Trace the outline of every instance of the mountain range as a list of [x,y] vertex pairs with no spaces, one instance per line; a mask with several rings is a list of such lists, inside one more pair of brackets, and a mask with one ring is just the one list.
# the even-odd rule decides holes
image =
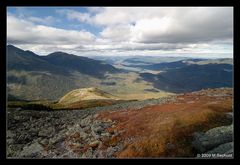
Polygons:
[[227,87],[232,87],[233,80],[232,71],[233,67],[229,64],[211,64],[199,65],[195,64],[189,65],[184,65],[182,66],[183,63],[178,63],[183,67],[180,67],[172,68],[163,72],[158,74],[144,73],[140,73],[140,75],[144,80],[152,82],[154,87],[163,90],[176,93],[188,92],[195,91],[208,88]]
[[106,73],[118,73],[122,71],[118,69],[110,65],[98,60],[94,60],[86,57],[82,57],[62,52],[55,52],[50,54],[46,56],[40,56],[30,51],[25,51],[16,47],[12,45],[7,45],[7,67],[8,93],[13,96],[24,99],[56,99],[64,94],[69,91],[81,87],[85,87],[89,85],[94,84],[95,79],[103,79]]
[[[75,89],[95,87],[115,95],[121,94],[121,96],[126,98],[132,94],[132,96],[140,96],[140,94],[148,95],[149,98],[158,93],[178,93],[195,91],[207,88],[228,87],[232,87],[233,79],[233,59],[207,59],[189,58],[157,57],[124,57],[112,56],[111,58],[98,56],[94,59],[61,52],[56,52],[43,56],[38,55],[33,52],[27,50],[25,51],[12,45],[7,45],[7,88],[9,100],[39,100],[43,99],[58,100],[67,93]],[[131,69],[136,67],[136,71]]]
[[70,73],[76,71],[78,72],[96,77],[100,77],[104,76],[104,74],[108,72],[113,73],[119,72],[119,70],[108,64],[102,62],[102,61],[90,59],[90,58],[78,56],[61,52],[55,52],[50,54],[46,56],[40,56],[30,51],[25,51],[13,46],[14,45],[8,45],[7,48],[8,66],[8,70],[14,70],[37,71],[45,71],[58,74]]

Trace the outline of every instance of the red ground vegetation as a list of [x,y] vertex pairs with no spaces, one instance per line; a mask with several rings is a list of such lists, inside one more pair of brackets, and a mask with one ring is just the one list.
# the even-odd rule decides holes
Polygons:
[[195,156],[195,152],[191,145],[192,137],[193,132],[200,131],[204,131],[222,125],[229,124],[229,120],[227,120],[225,113],[232,111],[232,89],[211,89],[205,90],[196,93],[190,93],[178,96],[176,102],[159,105],[149,106],[143,108],[139,110],[121,110],[113,111],[115,110],[101,112],[98,118],[107,118],[116,121],[116,125],[108,130],[110,132],[114,130],[121,132],[120,137],[124,145],[124,149],[116,155],[119,157],[190,157]]

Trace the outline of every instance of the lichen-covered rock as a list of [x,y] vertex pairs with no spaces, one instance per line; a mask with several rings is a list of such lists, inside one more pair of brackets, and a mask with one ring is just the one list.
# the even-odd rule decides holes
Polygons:
[[221,154],[232,154],[233,152],[233,142],[229,142],[229,143],[222,144],[215,148],[207,152],[207,153],[212,154],[218,154],[216,153]]
[[220,145],[225,143],[232,142],[233,140],[233,125],[229,125],[231,126],[227,126],[217,127],[209,130],[205,133],[195,133],[194,136],[193,147],[194,145],[195,149],[202,153],[214,148]]
[[232,121],[233,119],[233,113],[231,112],[227,113],[226,112],[226,117],[230,120]]
[[82,120],[81,121],[80,123],[81,127],[85,127],[91,124],[92,120],[92,116],[91,115],[87,117]]
[[34,158],[35,157],[40,157],[42,152],[44,151],[43,147],[38,143],[34,143],[29,146],[25,146],[19,156],[22,157]]
[[49,127],[44,129],[43,129],[39,131],[38,136],[43,137],[52,137],[55,133],[55,128],[53,127]]

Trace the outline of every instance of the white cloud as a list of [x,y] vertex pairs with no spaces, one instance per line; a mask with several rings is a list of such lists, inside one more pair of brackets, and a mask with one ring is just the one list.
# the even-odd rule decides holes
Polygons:
[[102,38],[107,39],[111,41],[116,41],[120,42],[127,41],[130,39],[131,35],[131,31],[130,26],[124,26],[120,25],[118,26],[110,26],[104,29],[100,34]]
[[[87,23],[96,26],[102,26],[106,28],[102,31],[102,35],[108,38],[111,36],[115,41],[116,31],[119,35],[125,33],[129,29],[120,27],[131,27],[132,38],[128,39],[135,42],[158,43],[173,43],[196,42],[202,42],[232,38],[233,32],[233,7],[184,7],[171,8],[167,7],[150,7],[146,8],[140,7],[106,7],[104,8],[88,8],[92,12],[84,13],[72,10],[62,10],[61,12],[65,14],[68,18],[77,20],[83,23]],[[122,30],[122,32],[118,31]]]
[[[74,26],[84,27],[81,25],[90,24],[85,27],[95,26],[103,30],[96,36],[86,30],[81,31],[61,29],[48,26],[54,24],[53,17],[49,16],[44,18],[31,17],[25,18],[20,18],[8,13],[7,24],[7,34],[8,42],[14,44],[32,48],[39,51],[43,48],[45,52],[49,51],[59,51],[74,52],[78,54],[82,52],[86,54],[110,54],[112,53],[122,55],[124,51],[127,54],[137,54],[186,53],[223,53],[231,54],[233,51],[233,7],[187,7],[183,8],[177,7],[175,8],[169,7],[89,7],[86,12],[80,12],[75,10],[61,9],[56,11],[60,16],[65,17],[70,20],[74,20]],[[42,24],[49,21],[49,24]]]
[[45,18],[36,17],[30,16],[32,17],[28,17],[27,20],[28,20],[35,23],[39,23],[45,25],[50,25],[54,23],[56,20],[58,23],[59,20],[51,16],[43,17]]
[[94,41],[95,37],[94,35],[89,32],[85,31],[80,31],[70,30],[60,29],[48,26],[40,25],[36,25],[31,22],[23,20],[13,16],[9,15],[8,14],[7,23],[7,36],[8,42],[12,43],[13,44],[36,44],[45,45],[50,44],[54,45],[58,44],[62,45],[81,44],[85,44]]
[[84,13],[78,12],[74,10],[66,9],[60,9],[55,11],[57,12],[57,13],[61,15],[66,15],[69,20],[77,20],[81,22],[88,22],[89,24],[90,18],[90,14],[88,13]]

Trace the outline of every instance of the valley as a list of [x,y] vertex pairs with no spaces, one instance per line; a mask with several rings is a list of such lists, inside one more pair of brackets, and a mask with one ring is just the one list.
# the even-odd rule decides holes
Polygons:
[[236,5],[194,6],[134,6],[94,5],[72,6],[56,5],[30,6],[18,5],[11,1],[7,6],[5,11],[6,25],[6,45],[4,54],[7,58],[1,61],[6,63],[6,97],[5,101],[6,109],[3,114],[6,119],[2,124],[6,141],[2,141],[6,154],[0,152],[1,157],[8,159],[195,159],[236,159],[237,152],[235,148],[236,130],[235,126],[236,116],[235,83],[235,57],[238,56],[235,50],[234,22],[236,14]]
[[[28,158],[118,158],[181,157],[195,157],[200,153],[215,152],[228,153],[232,154],[232,132],[231,125],[233,121],[232,115],[233,95],[233,59],[208,59],[177,57],[134,57],[130,56],[122,57],[101,57],[95,56],[88,58],[60,52],[52,53],[46,56],[41,56],[29,51],[25,51],[13,46],[7,46],[8,54],[7,89],[8,93],[7,112],[7,156],[13,158],[23,157]],[[214,145],[204,146],[200,137],[208,135],[207,131],[214,132],[209,138],[210,142],[218,135],[216,130],[222,126],[226,126],[223,139]]]

